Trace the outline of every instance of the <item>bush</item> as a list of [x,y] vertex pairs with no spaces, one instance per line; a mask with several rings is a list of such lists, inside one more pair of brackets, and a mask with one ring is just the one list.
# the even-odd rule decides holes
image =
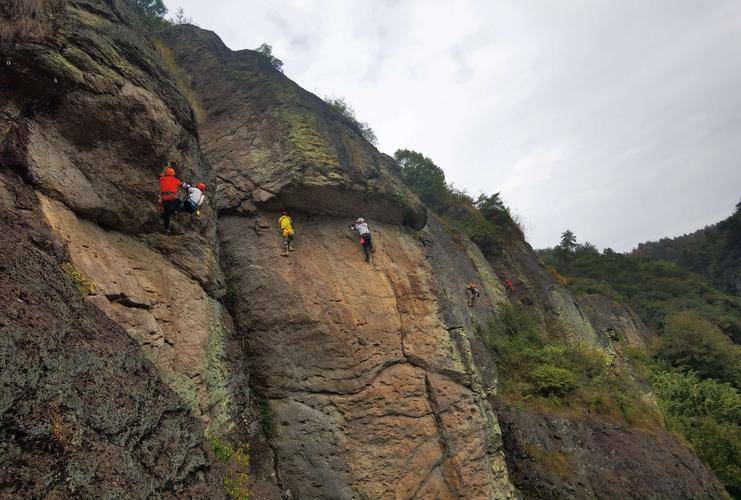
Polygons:
[[219,461],[227,463],[227,468],[223,483],[225,490],[229,497],[235,500],[247,500],[249,496],[249,491],[248,487],[249,481],[249,449],[247,445],[242,445],[235,447],[213,435],[209,435],[208,438],[215,456]]
[[530,374],[529,378],[533,381],[535,392],[544,396],[556,395],[557,396],[564,396],[575,390],[577,379],[577,375],[570,370],[549,364],[543,364],[535,367]]
[[94,294],[96,287],[95,283],[87,278],[70,262],[63,262],[60,266],[63,272],[70,277],[78,292],[83,299],[85,296]]
[[255,51],[262,55],[267,59],[271,66],[283,74],[283,62],[272,54],[272,46],[266,43],[262,43]]
[[677,368],[694,370],[702,377],[712,378],[731,383],[737,388],[741,387],[741,347],[734,345],[732,341],[722,333],[719,327],[704,319],[696,311],[684,311],[670,316],[665,326],[663,340],[659,355]]
[[593,412],[648,429],[655,429],[661,425],[661,419],[656,410],[643,401],[641,391],[632,379],[617,371],[609,369],[610,359],[600,351],[588,346],[565,343],[561,337],[557,339],[541,336],[538,318],[523,307],[504,305],[485,329],[480,329],[477,333],[492,351],[496,359],[502,385],[502,397],[510,402],[528,405],[544,410]]
[[375,146],[378,146],[378,141],[374,131],[367,123],[359,121],[352,106],[343,98],[339,97],[339,98],[326,96],[324,100],[330,107],[353,125],[360,133],[363,138]]
[[692,372],[683,372],[659,363],[650,364],[651,371],[650,380],[654,391],[665,414],[668,428],[682,435],[694,448],[698,455],[715,473],[734,497],[741,497],[741,396],[736,389],[729,384],[707,379],[703,380]]

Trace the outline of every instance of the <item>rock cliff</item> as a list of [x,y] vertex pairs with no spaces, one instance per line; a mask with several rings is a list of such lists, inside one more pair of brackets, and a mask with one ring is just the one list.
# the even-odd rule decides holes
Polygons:
[[[3,240],[2,377],[0,493],[10,496],[98,496],[102,494],[215,497],[230,493],[243,472],[218,460],[222,447],[250,447],[249,487],[254,498],[467,498],[657,496],[722,497],[723,489],[691,452],[664,433],[650,434],[601,417],[577,418],[510,407],[499,402],[496,362],[477,334],[503,304],[516,302],[539,316],[542,329],[597,348],[620,361],[623,345],[642,345],[647,332],[631,312],[598,296],[578,303],[556,282],[523,240],[506,242],[501,256],[487,259],[474,244],[430,213],[398,179],[395,161],[364,141],[356,127],[273,68],[255,51],[230,51],[215,34],[190,26],[177,26],[150,37],[125,2],[78,0],[40,4],[32,16],[12,2],[0,8],[3,21],[0,80],[0,224],[9,237]],[[199,218],[178,215],[173,235],[159,232],[156,177],[166,160],[177,160],[181,179],[206,181],[209,203]],[[364,263],[356,237],[346,226],[360,215],[371,221],[376,249],[371,265]],[[297,229],[296,251],[284,259],[276,229],[277,209],[290,209]],[[469,309],[464,291],[470,281],[482,285],[482,297]],[[501,284],[504,277],[514,278],[517,294],[509,297]],[[542,457],[568,453],[566,468]],[[629,365],[617,361],[614,369],[629,371]]]

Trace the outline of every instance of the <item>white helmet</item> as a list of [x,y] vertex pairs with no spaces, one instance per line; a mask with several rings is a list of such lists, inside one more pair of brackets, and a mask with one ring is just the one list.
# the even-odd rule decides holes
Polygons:
[[362,218],[358,218],[356,221],[357,225],[358,224],[364,223],[364,219]]

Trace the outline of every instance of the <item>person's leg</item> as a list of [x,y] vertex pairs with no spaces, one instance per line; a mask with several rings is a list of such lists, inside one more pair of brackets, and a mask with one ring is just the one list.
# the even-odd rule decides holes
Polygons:
[[369,248],[367,240],[366,241],[364,237],[362,246],[366,262],[369,262],[370,258]]
[[196,206],[189,200],[187,200],[183,202],[181,210],[188,213],[193,214],[196,212]]
[[174,200],[164,200],[162,203],[162,207],[163,211],[162,216],[165,230],[169,229],[170,223],[170,218],[172,214],[173,208]]
[[288,256],[289,254],[289,236],[284,234],[283,239],[283,251],[281,255],[284,256]]
[[294,240],[295,236],[293,234],[288,237],[288,250],[290,251],[294,251]]
[[374,252],[374,246],[373,248],[372,238],[370,233],[369,233],[365,235],[364,238],[366,241],[366,243],[371,253]]

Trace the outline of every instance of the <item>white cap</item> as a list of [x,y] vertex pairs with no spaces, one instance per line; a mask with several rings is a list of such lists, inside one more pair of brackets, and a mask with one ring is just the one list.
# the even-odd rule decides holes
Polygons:
[[358,218],[356,221],[356,223],[361,224],[359,223],[364,223],[364,219],[362,218]]

